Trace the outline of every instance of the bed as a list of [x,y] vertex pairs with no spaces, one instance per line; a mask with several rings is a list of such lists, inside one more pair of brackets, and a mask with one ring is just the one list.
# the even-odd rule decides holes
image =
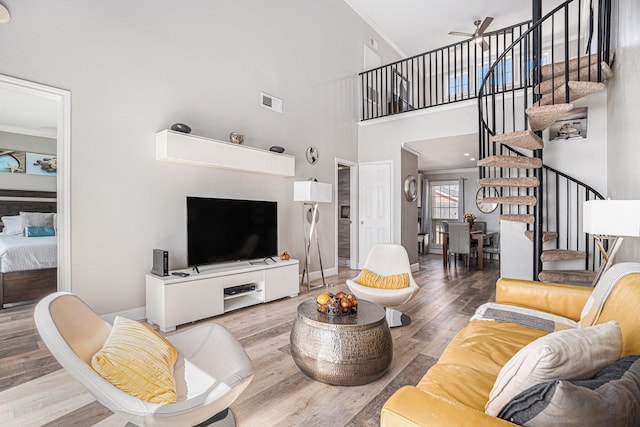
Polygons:
[[[57,290],[57,240],[56,236],[46,237],[37,237],[7,236],[0,234],[0,310],[7,304],[37,299]],[[0,190],[0,217],[17,215],[21,212],[33,212],[52,213],[56,212],[56,193],[43,191]],[[0,223],[0,229],[4,227]]]

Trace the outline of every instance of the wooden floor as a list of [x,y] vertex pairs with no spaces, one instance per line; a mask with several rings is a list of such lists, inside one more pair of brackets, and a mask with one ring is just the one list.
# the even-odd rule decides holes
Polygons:
[[[498,263],[486,263],[484,271],[468,270],[459,261],[457,269],[443,270],[441,256],[427,255],[420,258],[420,270],[413,274],[422,290],[402,310],[413,319],[412,325],[392,329],[394,348],[393,361],[387,374],[371,384],[351,387],[331,386],[309,379],[297,368],[289,353],[289,336],[298,303],[324,292],[321,288],[310,293],[303,290],[298,297],[247,308],[208,320],[224,325],[240,340],[253,362],[256,372],[252,382],[231,407],[235,414],[238,426],[378,426],[381,407],[389,396],[400,387],[407,384],[416,384],[429,367],[433,365],[450,340],[468,321],[475,308],[495,297],[494,286],[499,275]],[[0,310],[0,426],[124,426],[126,422],[98,403],[55,362],[39,338],[32,319],[34,304]],[[332,291],[346,290],[345,279],[356,275],[354,270],[341,270],[339,275],[328,278]]]

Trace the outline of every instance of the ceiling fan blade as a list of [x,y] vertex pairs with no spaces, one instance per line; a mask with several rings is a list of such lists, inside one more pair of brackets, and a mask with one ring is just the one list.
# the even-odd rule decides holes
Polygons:
[[492,17],[486,17],[480,25],[476,31],[476,35],[482,35],[485,31],[489,25],[490,25],[494,18]]
[[469,37],[473,37],[474,35],[470,33],[454,31],[452,31],[448,33],[449,35],[462,36]]

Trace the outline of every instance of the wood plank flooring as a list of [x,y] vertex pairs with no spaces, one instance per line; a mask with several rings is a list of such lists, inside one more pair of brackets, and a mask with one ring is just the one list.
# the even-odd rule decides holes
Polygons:
[[[420,257],[420,269],[413,274],[421,290],[402,310],[412,317],[412,325],[392,329],[394,348],[393,361],[387,374],[371,384],[351,387],[330,386],[310,379],[297,368],[289,353],[289,336],[298,303],[324,292],[322,288],[309,292],[302,288],[300,296],[247,308],[202,322],[216,322],[225,326],[240,340],[253,362],[256,372],[252,382],[231,407],[235,414],[238,426],[378,426],[381,407],[390,395],[401,386],[416,383],[436,361],[452,337],[465,326],[476,307],[495,298],[495,283],[499,275],[498,263],[485,264],[483,272],[473,268],[469,271],[461,264],[449,270],[443,270],[441,256],[428,255]],[[124,426],[126,422],[98,403],[57,364],[41,341],[33,323],[33,304],[0,310],[0,426]],[[345,279],[356,276],[357,271],[345,269],[339,275],[327,278],[331,291],[346,290]]]

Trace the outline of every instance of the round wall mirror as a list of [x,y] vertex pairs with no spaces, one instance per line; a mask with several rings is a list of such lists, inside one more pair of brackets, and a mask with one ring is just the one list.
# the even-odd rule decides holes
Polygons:
[[317,148],[313,146],[309,146],[306,152],[306,157],[308,162],[313,165],[317,163],[319,159],[319,153]]
[[404,190],[405,198],[409,201],[413,201],[417,200],[417,192],[418,186],[416,176],[410,175],[405,178],[404,183]]

